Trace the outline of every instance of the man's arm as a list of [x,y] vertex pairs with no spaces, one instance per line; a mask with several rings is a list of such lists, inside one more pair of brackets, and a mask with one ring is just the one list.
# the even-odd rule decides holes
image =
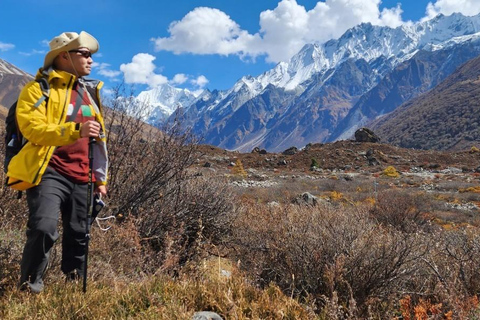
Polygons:
[[[73,122],[59,123],[52,123],[48,121],[47,116],[47,101],[42,102],[39,106],[34,106],[43,94],[39,84],[35,81],[30,82],[32,83],[27,84],[21,92],[17,104],[16,117],[19,128],[25,138],[32,143],[39,145],[49,145],[58,146],[70,144],[80,137],[80,126]],[[57,102],[49,103],[48,108],[56,108],[52,111],[63,111],[64,106],[59,107]]]

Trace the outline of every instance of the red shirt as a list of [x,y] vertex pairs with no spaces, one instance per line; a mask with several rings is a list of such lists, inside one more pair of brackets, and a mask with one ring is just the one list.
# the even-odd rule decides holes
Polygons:
[[[88,177],[89,164],[88,153],[88,138],[80,138],[70,145],[61,146],[57,147],[49,163],[49,166],[74,183],[88,183]],[[72,120],[76,123],[84,123],[89,120],[95,120],[95,113],[87,93],[84,89],[80,105],[76,117]],[[71,121],[73,111],[75,110],[78,96],[78,82],[72,91],[70,103],[68,108],[66,121]]]

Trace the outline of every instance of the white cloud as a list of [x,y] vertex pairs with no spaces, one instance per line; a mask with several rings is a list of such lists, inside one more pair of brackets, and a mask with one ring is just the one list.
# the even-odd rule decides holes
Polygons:
[[30,52],[20,52],[18,53],[24,56],[41,55],[47,54],[45,50],[38,50],[34,49]]
[[7,51],[12,49],[16,46],[15,45],[7,43],[1,42],[0,40],[0,51]]
[[425,19],[430,19],[441,13],[445,15],[449,15],[455,12],[458,12],[468,16],[477,15],[480,11],[480,0],[438,0],[434,3],[430,2],[427,7],[426,11],[426,15]]
[[145,84],[152,88],[157,86],[168,82],[168,79],[164,76],[160,74],[155,73],[156,65],[152,62],[157,58],[149,54],[143,53],[139,53],[132,58],[132,62],[125,64],[121,64],[120,69],[124,75],[125,82],[128,84]]
[[[153,62],[157,58],[152,55],[145,53],[141,53],[136,55],[132,58],[132,62],[126,64],[122,64],[120,67],[121,72],[123,72],[125,81],[128,84],[145,84],[152,88],[162,84],[169,83],[173,85],[181,85],[189,81],[189,83],[198,88],[203,88],[209,81],[205,76],[201,75],[194,79],[191,79],[192,76],[181,73],[175,75],[170,81],[164,76],[154,72],[158,69]],[[109,64],[103,63],[94,63],[94,67],[101,69],[98,73],[108,77],[111,76],[117,76],[120,72],[113,71],[109,70]]]
[[186,15],[182,20],[172,22],[169,27],[170,37],[153,39],[156,51],[164,50],[171,51],[177,54],[188,52],[200,54],[219,54],[223,55],[236,54],[241,54],[248,51],[248,54],[254,55],[256,50],[252,50],[256,42],[260,41],[259,35],[252,35],[245,31],[240,29],[239,25],[235,22],[226,14],[218,9],[203,7],[197,7]]
[[174,84],[182,84],[184,83],[188,80],[188,76],[182,73],[178,74],[176,74],[173,78],[171,82]]
[[115,70],[111,70],[110,65],[111,64],[105,63],[98,63],[94,62],[93,65],[94,68],[98,68],[98,69],[97,73],[104,76],[108,78],[114,78],[118,77],[121,73],[120,71]]
[[390,9],[379,10],[380,0],[327,0],[323,2],[319,1],[313,9],[308,11],[295,0],[281,0],[275,9],[262,12],[259,19],[260,29],[258,33],[251,34],[244,30],[225,13],[217,9],[202,7],[195,8],[179,21],[173,21],[168,30],[171,36],[153,39],[156,51],[165,50],[178,54],[186,52],[196,54],[214,54],[227,55],[234,54],[244,57],[254,58],[264,53],[269,61],[275,62],[288,60],[292,55],[299,51],[304,44],[314,42],[322,42],[338,37],[348,29],[362,22],[370,22],[377,25],[384,25],[396,27],[402,23],[401,16],[402,11],[399,5]]
[[288,60],[294,54],[298,52],[305,43],[324,42],[330,39],[339,37],[348,29],[363,22],[369,22],[373,24],[394,27],[401,25],[402,21],[401,17],[402,9],[398,6],[390,9],[386,8],[380,12],[379,7],[381,0],[327,0],[323,2],[318,2],[314,8],[308,11],[294,0],[282,0],[274,10],[267,10],[261,13],[260,18],[261,34],[263,35],[262,42],[268,55],[266,59],[275,62]]
[[206,86],[207,85],[209,81],[205,76],[201,75],[196,78],[197,79],[192,79],[190,82],[194,85],[200,88],[202,88]]

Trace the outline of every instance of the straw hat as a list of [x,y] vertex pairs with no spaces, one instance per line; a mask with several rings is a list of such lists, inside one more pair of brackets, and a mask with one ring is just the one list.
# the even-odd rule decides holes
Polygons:
[[65,32],[56,37],[49,43],[50,51],[46,54],[43,67],[45,69],[51,65],[58,54],[65,51],[68,51],[84,47],[89,49],[92,54],[98,51],[99,47],[98,41],[92,36],[86,32],[82,31],[81,30],[80,34],[73,32]]

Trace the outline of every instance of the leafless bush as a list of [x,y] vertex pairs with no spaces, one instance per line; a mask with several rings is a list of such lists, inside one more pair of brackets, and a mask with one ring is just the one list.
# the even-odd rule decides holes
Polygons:
[[[16,285],[19,275],[19,265],[22,249],[21,245],[23,244],[24,234],[21,230],[25,227],[28,210],[24,199],[18,199],[18,193],[6,187],[4,182],[5,176],[3,168],[4,158],[4,152],[0,152],[1,173],[2,177],[2,185],[0,191],[0,296],[6,288]],[[5,150],[4,139],[3,134],[0,140],[0,150]]]
[[408,285],[412,286],[416,285],[416,277],[421,267],[419,262],[427,254],[430,241],[422,234],[408,235],[392,228],[385,228],[371,220],[367,210],[362,208],[333,208],[328,206],[313,208],[290,206],[263,208],[256,206],[250,206],[238,217],[234,230],[239,256],[245,268],[255,271],[261,283],[265,285],[273,281],[290,294],[316,297],[320,306],[334,298],[341,304],[353,307],[352,303],[356,302],[364,308],[367,300],[376,297],[386,298],[395,295]]
[[154,259],[150,259],[150,268],[161,266],[174,252],[177,266],[192,258],[200,247],[206,244],[218,244],[227,232],[233,200],[224,182],[218,179],[214,182],[207,180],[200,175],[189,169],[195,162],[198,156],[196,138],[181,127],[180,121],[174,121],[166,125],[160,130],[149,126],[129,114],[133,108],[142,108],[141,104],[132,106],[132,99],[125,99],[119,86],[111,103],[111,108],[105,125],[110,129],[108,138],[110,169],[109,197],[115,202],[110,205],[112,214],[133,219],[142,243],[156,252]]
[[[478,267],[480,264],[480,235],[476,229],[470,228],[458,229],[443,232],[440,240],[438,241],[439,245],[439,255],[435,262],[431,262],[431,267],[438,271],[438,278],[445,287],[445,288],[459,297],[464,297],[476,295],[480,292],[480,270]],[[436,268],[433,263],[438,266]]]
[[429,222],[431,218],[428,213],[430,200],[421,193],[413,194],[404,190],[394,189],[379,192],[375,205],[370,211],[371,215],[381,224],[387,226],[392,226],[403,232],[414,232],[421,227],[430,227]]

